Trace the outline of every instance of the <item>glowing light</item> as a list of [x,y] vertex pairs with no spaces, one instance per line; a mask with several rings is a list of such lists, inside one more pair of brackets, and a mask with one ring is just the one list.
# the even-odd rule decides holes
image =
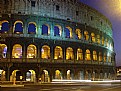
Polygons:
[[84,82],[88,83],[86,82],[91,83],[103,83],[101,82],[105,83],[109,83],[109,84],[113,82],[121,82],[121,80],[107,80],[97,81],[85,80],[62,80],[54,79],[53,78],[52,83],[73,83]]

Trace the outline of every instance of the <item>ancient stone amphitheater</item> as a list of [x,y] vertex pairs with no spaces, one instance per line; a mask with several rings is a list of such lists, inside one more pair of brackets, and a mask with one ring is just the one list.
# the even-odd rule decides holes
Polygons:
[[21,81],[19,80],[34,82],[40,80],[43,82],[50,82],[56,80],[60,81],[65,80],[100,80],[115,79],[115,59],[114,44],[112,34],[112,27],[110,21],[103,15],[99,12],[92,8],[82,3],[77,0],[2,0],[0,3],[0,80],[3,81],[14,81],[12,80]]

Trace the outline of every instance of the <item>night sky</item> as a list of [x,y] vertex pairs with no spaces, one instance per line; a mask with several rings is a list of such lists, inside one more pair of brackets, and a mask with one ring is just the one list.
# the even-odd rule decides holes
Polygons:
[[115,51],[116,55],[116,66],[121,66],[121,0],[79,0],[82,2],[94,8],[100,12],[104,15],[111,21],[113,29],[114,46]]

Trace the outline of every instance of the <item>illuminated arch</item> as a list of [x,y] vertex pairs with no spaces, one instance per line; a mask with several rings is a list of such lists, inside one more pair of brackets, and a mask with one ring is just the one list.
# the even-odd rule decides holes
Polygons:
[[12,58],[22,58],[22,46],[20,44],[16,44],[13,46],[12,53]]
[[50,57],[50,47],[46,45],[44,45],[43,47],[42,45],[41,54],[41,58],[45,59],[49,59]]
[[68,26],[68,27],[65,28],[66,38],[72,38],[72,28]]
[[36,80],[36,74],[34,70],[30,70],[26,72],[26,81],[28,81],[35,82]]
[[56,46],[54,50],[54,59],[62,59],[63,57],[63,52],[61,47],[60,46]]
[[67,70],[67,80],[71,80],[72,79],[71,74],[71,70]]
[[0,69],[0,81],[6,81],[6,71]]
[[47,24],[43,24],[42,27],[42,35],[49,35],[50,33],[50,26]]
[[102,45],[104,45],[104,37],[102,37]]
[[91,80],[92,77],[91,72],[90,70],[87,70],[85,74],[86,78],[85,76],[86,80]]
[[94,42],[95,42],[95,34],[93,33],[91,33],[91,41]]
[[80,39],[82,38],[81,31],[80,29],[76,29],[75,33],[76,33],[77,38]]
[[93,73],[93,80],[97,80],[99,76],[99,72],[96,70],[94,70]]
[[9,22],[7,20],[3,20],[5,21],[2,21],[0,26],[1,28],[0,29],[0,33],[7,33],[9,30]]
[[108,39],[106,37],[105,42],[106,47],[108,47],[109,43],[108,44]]
[[78,48],[77,51],[77,60],[83,60],[83,53],[82,49]]
[[32,44],[28,46],[27,49],[27,58],[36,58],[37,56],[37,49],[35,45]]
[[107,57],[108,62],[111,62],[111,54],[112,53],[108,52]]
[[74,56],[73,49],[70,47],[69,46],[66,50],[66,60],[70,60],[74,59]]
[[55,25],[54,28],[54,36],[61,36],[62,34],[62,27],[59,25]]
[[99,62],[103,61],[102,60],[102,54],[103,53],[99,52]]
[[109,48],[112,52],[113,50],[113,44],[111,42],[109,45]]
[[88,48],[85,53],[85,60],[89,61],[90,59],[91,61],[91,56],[90,51]]
[[78,73],[79,77],[80,80],[84,80],[84,70],[80,70]]
[[55,79],[62,80],[62,74],[60,70],[56,70],[55,73]]
[[29,22],[28,27],[28,34],[36,34],[37,32],[37,27],[36,29],[37,26],[35,22]]
[[107,60],[107,53],[104,53],[104,62],[108,61]]
[[89,40],[89,35],[88,31],[84,31],[84,36],[85,40],[89,41],[87,40]]
[[0,58],[6,58],[7,54],[7,46],[4,44],[0,44]]
[[40,77],[41,82],[50,82],[50,78],[49,73],[47,70],[43,70],[42,72],[41,79]]
[[17,21],[14,23],[14,27],[13,30],[14,28],[13,32],[19,34],[23,33],[23,22],[21,21]]
[[96,61],[97,61],[97,52],[95,51],[93,51],[93,60]]
[[100,35],[97,35],[97,43],[100,44]]
[[21,81],[23,76],[21,71],[19,70],[14,70],[11,75],[10,77],[10,81],[15,81],[13,80],[20,81]]

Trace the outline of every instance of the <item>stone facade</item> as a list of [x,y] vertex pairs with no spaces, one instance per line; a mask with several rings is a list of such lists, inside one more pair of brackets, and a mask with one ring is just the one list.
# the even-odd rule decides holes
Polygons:
[[[35,82],[41,79],[41,81],[46,82],[54,81],[55,79],[60,80],[66,79],[69,80],[79,79],[82,80],[96,80],[111,79],[115,79],[115,60],[114,45],[112,35],[112,27],[110,21],[104,16],[97,11],[93,9],[88,6],[83,4],[78,1],[74,0],[5,0],[0,3],[0,49],[1,47],[0,54],[0,68],[1,80],[7,80],[12,81],[15,77],[17,81],[23,80],[24,81],[31,81]],[[34,49],[34,51],[29,51],[30,49]],[[4,50],[7,48],[7,51]],[[22,75],[22,79],[20,78]]]

